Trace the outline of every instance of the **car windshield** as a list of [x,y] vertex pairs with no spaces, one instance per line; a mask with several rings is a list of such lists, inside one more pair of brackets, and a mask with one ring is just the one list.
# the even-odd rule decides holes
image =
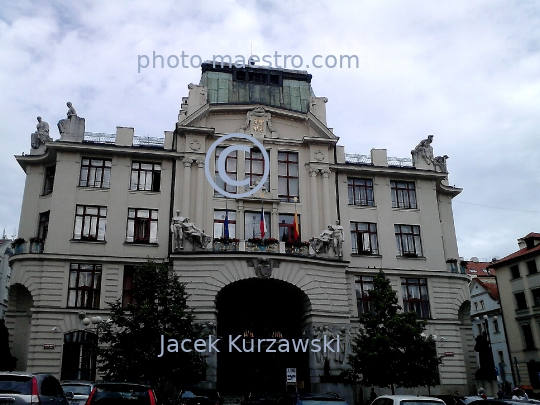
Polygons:
[[441,405],[441,402],[437,401],[421,400],[403,400],[402,402],[401,400],[401,405]]
[[92,404],[107,405],[125,404],[138,405],[140,404],[149,405],[150,403],[148,388],[142,386],[119,384],[112,384],[105,386],[97,387],[92,399]]
[[17,394],[30,395],[32,388],[32,377],[26,376],[4,375],[0,375],[0,393],[10,393]]
[[62,388],[64,392],[65,393],[71,391],[75,395],[89,395],[91,391],[91,386],[89,385],[77,384],[62,384]]

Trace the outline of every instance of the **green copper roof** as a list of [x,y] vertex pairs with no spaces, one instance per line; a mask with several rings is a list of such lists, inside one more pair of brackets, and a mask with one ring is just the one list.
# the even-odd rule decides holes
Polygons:
[[309,100],[314,94],[310,84],[311,76],[304,71],[300,71],[258,67],[239,68],[226,66],[222,68],[218,63],[215,68],[211,63],[203,63],[202,68],[202,75],[200,84],[208,88],[208,101],[212,104],[262,104],[305,113],[309,111]]

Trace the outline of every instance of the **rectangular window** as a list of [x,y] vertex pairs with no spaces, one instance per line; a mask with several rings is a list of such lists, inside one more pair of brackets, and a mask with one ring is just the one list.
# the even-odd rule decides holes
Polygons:
[[406,278],[401,280],[404,309],[405,312],[409,312],[413,311],[417,313],[419,319],[428,319],[431,317],[429,299],[427,285],[427,279],[421,278]]
[[395,225],[395,233],[397,248],[399,256],[410,257],[422,257],[423,255],[422,246],[420,236],[420,227],[416,225]]
[[[249,153],[246,153],[245,158],[245,179],[249,179],[249,185],[245,185],[245,190],[249,190],[251,186],[254,187],[259,184],[263,177],[265,166],[263,155],[259,149],[251,149]],[[265,190],[270,190],[269,185],[269,180],[270,176],[268,176],[264,187]]]
[[391,184],[392,206],[393,208],[416,209],[417,207],[415,184],[414,182],[404,181],[391,181],[390,184]]
[[373,277],[369,276],[356,276],[355,288],[357,303],[358,314],[360,315],[364,313],[374,312],[374,307],[373,298],[369,296],[370,291],[374,290]]
[[479,335],[481,335],[483,332],[483,324],[477,324],[478,334]]
[[478,310],[478,302],[476,302],[478,301],[474,302],[474,306],[476,311]]
[[[225,237],[225,225],[226,211],[214,211],[214,238],[221,238]],[[229,238],[236,238],[236,211],[231,211],[229,210],[227,215],[228,217],[228,222]]]
[[[222,180],[219,174],[218,169],[218,159],[221,154],[225,148],[217,148],[215,154],[215,181],[218,187],[225,191],[229,193],[236,194],[238,189],[234,186]],[[237,180],[237,152],[229,153],[225,159],[225,171],[228,177],[233,180]],[[214,196],[219,197],[224,197],[219,192],[215,190],[214,192]]]
[[537,267],[536,262],[535,260],[531,260],[526,262],[528,270],[528,273],[529,275],[536,274],[538,271]]
[[536,288],[531,291],[532,293],[533,301],[533,305],[536,306],[540,306],[540,288]]
[[135,268],[134,266],[129,266],[127,264],[124,268],[123,283],[122,304],[125,309],[129,305],[135,304],[135,301],[133,297],[133,279]]
[[480,300],[480,305],[481,309],[485,309],[485,305],[483,300]]
[[495,333],[499,333],[500,332],[498,320],[497,319],[493,319],[493,325],[494,331]]
[[296,240],[294,236],[295,235],[294,216],[293,214],[279,214],[279,241],[285,242],[289,243],[301,240],[300,235],[301,235],[300,220],[300,215],[298,215],[298,237]]
[[70,266],[70,270],[68,294],[68,302],[67,306],[73,308],[77,308],[98,309],[100,301],[101,277],[102,273],[102,265],[88,264],[72,263]]
[[353,178],[348,178],[348,205],[370,206],[374,206],[373,182],[371,179]]
[[294,202],[294,197],[299,198],[299,172],[298,153],[288,152],[278,152],[278,196],[281,201],[290,202]]
[[83,158],[81,166],[79,183],[79,187],[110,188],[111,160],[109,159],[105,159]]
[[73,239],[77,240],[100,241],[105,241],[107,207],[101,206],[96,206],[76,205],[76,213],[74,233]]
[[[261,211],[257,212],[245,212],[245,239],[254,238],[261,238],[260,222],[261,216]],[[271,238],[271,232],[270,213],[265,211],[264,215],[266,224],[266,232],[264,238]]]
[[518,310],[527,309],[528,307],[526,299],[525,292],[519,292],[514,294],[516,302],[516,309]]
[[510,267],[511,275],[512,279],[517,279],[521,277],[518,265],[515,265]]
[[45,168],[44,181],[43,191],[42,195],[47,195],[52,193],[53,189],[55,175],[55,171],[56,167],[54,166],[50,166]]
[[141,209],[129,208],[128,210],[127,233],[126,242],[131,243],[157,243],[158,214],[158,210],[154,209]]
[[525,324],[527,325],[521,325],[522,328],[525,345],[525,350],[533,350],[535,349],[535,345],[531,326],[530,324]]
[[161,174],[161,163],[136,162],[132,162],[130,190],[160,192]]
[[47,237],[49,224],[50,211],[45,211],[47,212],[40,213],[39,220],[38,233],[37,237],[43,241],[45,241]]
[[375,223],[351,222],[350,227],[351,232],[352,252],[358,254],[379,255],[377,235],[377,226]]

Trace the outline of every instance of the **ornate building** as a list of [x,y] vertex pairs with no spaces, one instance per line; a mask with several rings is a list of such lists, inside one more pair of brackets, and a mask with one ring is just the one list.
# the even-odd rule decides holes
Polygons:
[[[253,67],[238,69],[203,64],[200,85],[189,84],[189,96],[183,98],[176,128],[161,139],[136,137],[132,128],[118,127],[115,135],[84,133],[85,121],[69,105],[68,118],[59,122],[60,139],[50,142],[44,134],[34,133],[32,154],[16,157],[27,176],[20,225],[20,237],[32,242],[12,258],[13,271],[8,322],[12,335],[12,351],[19,359],[18,368],[51,372],[63,378],[92,378],[95,374],[93,355],[95,337],[90,320],[107,317],[107,302],[120,298],[129,302],[133,266],[149,256],[170,263],[187,286],[198,321],[219,336],[235,335],[294,339],[340,335],[343,353],[237,353],[225,351],[208,356],[207,384],[234,391],[249,386],[262,389],[283,389],[286,368],[296,368],[298,385],[310,390],[340,390],[349,396],[346,386],[333,387],[323,376],[325,366],[333,376],[346,368],[351,336],[358,327],[358,314],[369,309],[373,276],[381,269],[388,275],[406,311],[416,311],[420,318],[428,320],[427,333],[438,336],[438,354],[444,358],[440,368],[440,385],[431,392],[466,393],[472,389],[470,305],[467,275],[457,272],[458,253],[452,213],[452,200],[461,190],[447,185],[446,156],[433,156],[431,135],[412,150],[412,159],[388,158],[385,149],[373,149],[370,155],[347,155],[326,122],[326,98],[315,96],[307,72]],[[230,133],[241,133],[248,137],[225,140],[207,160],[206,154],[214,143]],[[234,198],[225,198],[210,185],[209,178],[223,191]],[[222,149],[234,145],[246,146],[247,151]],[[267,153],[254,146],[250,139],[260,142]],[[248,182],[232,184],[230,179]]]

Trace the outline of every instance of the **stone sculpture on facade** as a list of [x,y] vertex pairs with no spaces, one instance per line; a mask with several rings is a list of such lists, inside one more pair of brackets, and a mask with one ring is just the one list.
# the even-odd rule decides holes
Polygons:
[[[322,341],[323,337],[323,327],[321,326],[313,326],[313,339],[318,339]],[[316,351],[318,352],[314,352],[316,362],[320,363],[324,360],[322,356],[321,351]]]
[[433,139],[433,135],[429,135],[426,139],[424,139],[417,145],[413,151],[411,151],[413,161],[413,165],[417,166],[416,165],[420,158],[422,158],[426,164],[431,165],[433,162],[434,157],[433,154],[433,149],[431,145]]
[[328,228],[323,231],[318,237],[312,237],[309,242],[313,250],[317,253],[327,253],[333,244],[333,230],[331,225],[328,225]]
[[182,229],[183,237],[187,239],[192,243],[193,249],[197,246],[203,249],[206,249],[213,239],[208,235],[204,233],[204,231],[196,227],[194,223],[190,222],[190,218],[185,218],[182,223]]
[[335,360],[338,362],[343,363],[347,357],[350,344],[348,330],[344,327],[342,327],[338,333],[339,341],[339,351],[336,351],[335,356]]
[[447,170],[446,161],[448,158],[447,154],[443,156],[438,156],[434,158],[433,162],[435,170],[440,172],[447,173]]
[[38,123],[36,126],[36,132],[31,134],[31,147],[34,149],[38,149],[40,145],[45,143],[47,141],[52,141],[52,139],[49,135],[49,124],[41,119],[40,115],[37,118]]
[[66,114],[68,118],[63,119],[58,122],[58,128],[61,136],[60,141],[69,141],[82,142],[84,139],[85,123],[85,119],[78,116],[76,111],[71,102],[66,103],[68,110]]
[[172,220],[170,228],[173,238],[173,251],[176,252],[183,249],[183,241],[184,237],[183,228],[183,223],[186,218],[181,216],[179,210],[177,210],[176,215]]
[[245,124],[238,130],[244,133],[249,127],[249,133],[255,136],[258,135],[265,137],[267,128],[273,138],[275,135],[277,138],[278,134],[277,132],[273,127],[271,123],[271,114],[266,112],[266,110],[262,107],[257,107],[247,113]]
[[336,225],[332,226],[333,236],[333,248],[335,255],[339,257],[343,257],[343,252],[344,232],[344,228],[341,226],[339,221],[336,221]]

